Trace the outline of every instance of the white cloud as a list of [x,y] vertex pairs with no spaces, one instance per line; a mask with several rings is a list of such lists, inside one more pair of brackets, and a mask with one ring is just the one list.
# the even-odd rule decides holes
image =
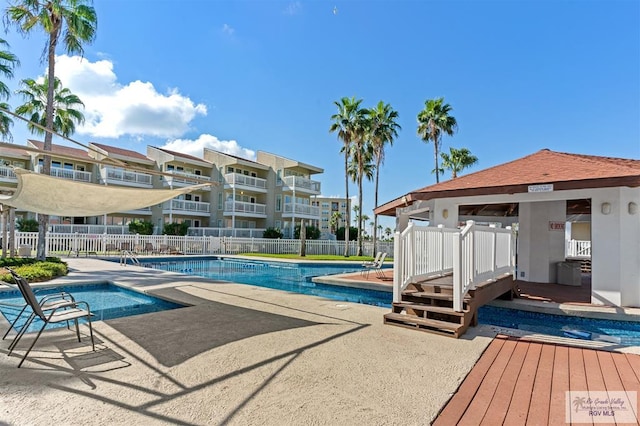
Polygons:
[[95,137],[117,138],[124,135],[139,137],[149,136],[170,138],[182,135],[189,130],[189,124],[196,116],[208,114],[205,104],[196,104],[191,99],[180,94],[177,89],[172,89],[165,94],[160,94],[150,82],[134,81],[124,85],[119,83],[113,69],[113,63],[107,59],[91,62],[82,57],[56,56],[56,74],[64,86],[80,97],[85,105],[85,124],[77,127],[77,132]]
[[225,141],[221,141],[215,136],[207,134],[202,134],[196,140],[178,139],[166,143],[162,148],[202,158],[203,152],[203,148],[209,148],[213,150],[236,156],[254,161],[256,160],[256,151],[241,147],[235,140]]
[[223,23],[222,31],[223,33],[230,36],[234,35],[235,31],[235,29],[229,25],[225,23],[224,25]]
[[302,4],[298,1],[294,1],[289,3],[286,7],[283,12],[285,15],[289,15],[291,16],[299,14],[302,10]]

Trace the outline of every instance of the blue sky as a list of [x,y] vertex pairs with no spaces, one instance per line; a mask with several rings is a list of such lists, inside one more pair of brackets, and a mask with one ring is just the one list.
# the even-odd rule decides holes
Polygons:
[[[145,152],[147,145],[164,146],[201,156],[203,146],[251,158],[260,149],[325,168],[319,178],[325,196],[344,196],[344,173],[339,141],[328,131],[335,101],[345,96],[361,98],[367,108],[382,100],[391,104],[399,113],[402,129],[392,148],[388,148],[380,182],[380,203],[435,182],[432,145],[422,142],[416,132],[416,117],[427,99],[444,96],[460,126],[455,136],[443,138],[443,149],[467,147],[480,161],[465,174],[518,158],[544,148],[567,152],[640,159],[640,2],[635,0],[583,1],[286,1],[100,0],[94,3],[99,19],[96,41],[85,48],[84,60],[59,54],[57,72],[64,85],[80,96],[86,104],[87,123],[73,137],[85,143],[94,141]],[[26,40],[11,30],[3,36],[22,62],[9,86],[16,89],[19,80],[44,75],[45,65],[40,60],[46,37],[35,32]],[[373,217],[373,184],[365,184],[364,212]],[[30,135],[19,121],[13,127],[14,143],[23,143]],[[15,96],[9,104],[17,106],[22,100]],[[351,184],[350,195],[357,195],[357,187]]]

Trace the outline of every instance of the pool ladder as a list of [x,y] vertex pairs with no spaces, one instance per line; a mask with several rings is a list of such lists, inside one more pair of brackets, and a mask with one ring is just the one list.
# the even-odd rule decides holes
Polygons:
[[132,264],[140,267],[140,263],[136,253],[133,252],[128,250],[123,250],[121,251],[120,264],[122,266],[126,266],[127,264],[127,260],[130,259]]

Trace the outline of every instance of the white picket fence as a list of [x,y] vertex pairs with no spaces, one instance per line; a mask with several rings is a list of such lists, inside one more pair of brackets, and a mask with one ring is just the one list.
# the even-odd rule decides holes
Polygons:
[[[197,255],[250,253],[291,254],[299,253],[301,241],[292,239],[237,238],[233,237],[146,235],[116,234],[46,233],[46,252],[48,256],[87,255],[113,255],[123,250],[135,252],[139,254],[167,254],[178,253]],[[344,255],[344,241],[320,240],[306,240],[306,255]],[[20,255],[31,256],[35,255],[39,233],[16,232],[16,246]],[[393,251],[393,242],[377,242],[377,251],[386,251],[390,256]],[[363,255],[372,256],[373,244],[370,240],[363,243]],[[349,256],[357,255],[357,242],[349,241]]]
[[499,228],[476,225],[472,220],[462,229],[449,229],[442,227],[417,226],[412,223],[401,233],[395,233],[394,274],[393,302],[400,302],[403,290],[411,283],[422,281],[428,278],[453,274],[454,309],[462,312],[462,301],[468,290],[483,282],[493,280],[507,273],[513,274],[515,269],[515,237],[509,228]]
[[565,255],[566,258],[583,259],[591,259],[591,241],[577,240],[567,240]]

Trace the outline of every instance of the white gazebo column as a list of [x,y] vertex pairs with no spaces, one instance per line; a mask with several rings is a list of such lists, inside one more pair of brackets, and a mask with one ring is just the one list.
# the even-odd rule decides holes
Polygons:
[[518,263],[517,268],[517,279],[530,282],[549,283],[557,283],[557,263],[565,260],[565,234],[564,225],[566,221],[566,200],[559,201],[531,202],[520,202],[519,207]]
[[622,306],[640,307],[640,188],[617,188],[598,192],[592,199],[592,303],[599,304],[610,304]]

